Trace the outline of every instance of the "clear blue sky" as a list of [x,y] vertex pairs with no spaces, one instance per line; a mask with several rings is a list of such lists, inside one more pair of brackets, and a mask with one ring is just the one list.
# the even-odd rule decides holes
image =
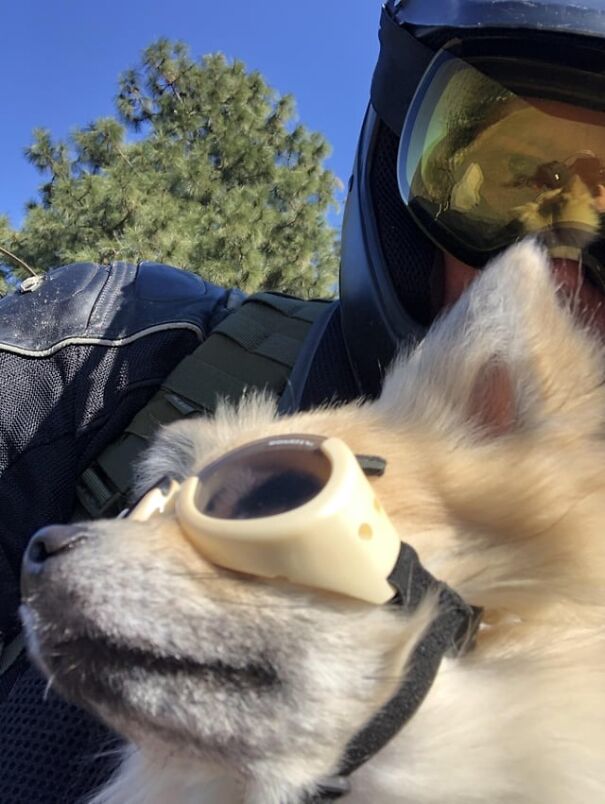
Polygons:
[[359,127],[367,101],[371,76],[378,49],[377,34],[381,0],[305,0],[299,3],[270,0],[107,0],[15,0],[3,3],[0,12],[0,58],[2,126],[0,154],[0,213],[8,214],[14,226],[20,226],[26,201],[35,196],[40,177],[24,158],[22,149],[30,143],[32,128],[45,127],[60,138],[97,117],[113,113],[118,73],[135,64],[142,49],[160,36],[187,41],[194,56],[222,50],[228,57],[242,59],[249,68],[260,70],[270,85],[282,93],[294,94],[301,123],[324,134],[334,151],[327,164],[345,183],[350,172]]

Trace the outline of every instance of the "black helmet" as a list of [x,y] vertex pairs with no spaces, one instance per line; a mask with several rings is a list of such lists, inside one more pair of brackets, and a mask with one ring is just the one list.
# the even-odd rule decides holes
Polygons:
[[[468,144],[469,119],[488,113],[478,100],[475,77],[489,100],[489,114],[502,118],[502,109],[532,106],[531,98],[594,109],[605,115],[605,4],[600,0],[583,0],[582,6],[562,0],[388,0],[382,10],[380,29],[380,54],[372,82],[371,99],[362,128],[344,216],[340,286],[344,334],[354,366],[369,393],[378,390],[381,375],[398,345],[421,337],[431,320],[431,277],[444,249],[477,268],[519,234],[510,220],[500,227],[478,226],[487,241],[468,244],[462,229],[469,217],[449,208],[445,217],[440,199],[418,188],[419,178],[417,142],[435,142],[426,110],[435,107],[435,82],[441,81],[439,92],[449,82],[453,102],[447,107],[459,122],[463,117],[455,105],[462,85],[475,104],[471,112],[469,104],[459,140]],[[546,157],[508,182],[516,193],[535,192],[534,187],[548,188],[568,177],[581,176],[588,188],[599,186],[602,173],[605,205],[605,123],[602,152],[578,144],[567,160]],[[605,266],[605,238],[599,223],[589,239],[594,261]],[[472,173],[479,168],[456,157],[466,183],[483,180]],[[439,232],[430,224],[439,219]]]

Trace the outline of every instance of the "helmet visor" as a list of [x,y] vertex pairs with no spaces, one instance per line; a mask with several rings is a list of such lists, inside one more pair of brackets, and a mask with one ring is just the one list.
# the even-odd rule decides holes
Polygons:
[[442,50],[431,63],[413,99],[402,133],[398,161],[398,178],[401,195],[414,216],[434,242],[468,264],[479,267],[504,248],[527,234],[539,235],[553,250],[583,250],[601,236],[605,199],[605,112],[596,108],[578,107],[557,99],[522,96],[462,60]]

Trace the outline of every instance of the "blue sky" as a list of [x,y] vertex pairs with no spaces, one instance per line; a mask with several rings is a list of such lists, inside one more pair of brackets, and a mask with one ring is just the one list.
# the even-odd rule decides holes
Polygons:
[[14,226],[20,226],[26,201],[35,196],[40,177],[26,161],[22,151],[30,142],[33,127],[46,127],[58,138],[102,115],[112,114],[118,74],[136,63],[142,49],[160,36],[187,41],[194,56],[217,51],[244,61],[249,68],[260,70],[270,85],[282,93],[294,94],[301,123],[322,133],[331,144],[334,152],[326,164],[346,183],[352,164],[357,136],[368,97],[370,81],[378,49],[377,34],[381,0],[306,0],[300,3],[271,0],[137,0],[16,0],[4,3],[0,15],[0,101],[3,114],[0,155],[0,213],[8,214]]

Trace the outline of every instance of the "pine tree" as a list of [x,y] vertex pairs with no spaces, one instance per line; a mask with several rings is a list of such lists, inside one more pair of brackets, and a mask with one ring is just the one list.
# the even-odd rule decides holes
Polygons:
[[181,265],[222,286],[237,286],[248,292],[264,287],[305,295],[329,294],[334,284],[339,249],[335,233],[326,222],[326,212],[333,203],[337,179],[322,164],[330,149],[322,136],[294,123],[295,111],[292,96],[280,96],[267,86],[259,72],[247,72],[240,61],[229,62],[219,53],[194,62],[184,44],[161,40],[144,50],[141,64],[120,77],[116,117],[102,118],[74,132],[68,141],[55,141],[47,130],[37,130],[26,155],[45,177],[38,200],[30,203],[24,225],[16,237],[20,257],[40,269],[75,261],[154,260]]
[[19,259],[14,252],[18,247],[16,243],[16,234],[12,229],[6,216],[0,215],[0,297],[11,291],[12,287],[8,280],[10,276],[14,281],[27,275],[27,271]]

